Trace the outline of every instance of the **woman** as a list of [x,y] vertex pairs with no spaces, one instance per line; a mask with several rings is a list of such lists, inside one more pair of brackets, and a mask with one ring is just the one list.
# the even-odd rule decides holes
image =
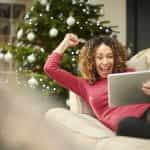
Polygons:
[[[52,53],[53,54],[49,55],[44,67],[44,71],[52,78],[60,83],[64,87],[74,92],[80,96],[89,104],[99,121],[100,121],[119,135],[133,136],[136,137],[150,138],[150,126],[147,119],[149,115],[148,111],[150,107],[150,103],[136,104],[129,105],[125,106],[113,107],[110,108],[108,105],[107,84],[107,78],[108,74],[124,72],[128,71],[132,71],[131,69],[127,69],[125,63],[126,59],[125,56],[125,52],[123,46],[115,39],[107,37],[97,37],[90,40],[84,45],[80,52],[79,61],[79,66],[81,73],[82,77],[77,77],[66,71],[60,68],[59,64],[60,64],[63,54],[67,48],[75,46],[79,44],[79,39],[76,35],[72,34],[66,34],[64,39]],[[146,94],[147,87],[146,83],[143,86],[143,90]]]

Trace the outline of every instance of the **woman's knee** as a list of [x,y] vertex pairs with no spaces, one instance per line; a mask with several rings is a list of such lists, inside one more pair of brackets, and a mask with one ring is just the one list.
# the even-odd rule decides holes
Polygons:
[[116,131],[117,135],[124,135],[128,136],[131,132],[131,130],[134,131],[132,129],[134,128],[136,131],[137,126],[139,123],[140,119],[135,117],[129,117],[122,119],[118,124],[117,133]]
[[129,117],[124,119],[119,122],[117,131],[117,135],[126,136],[134,137],[145,138],[150,138],[150,125],[146,122],[143,120],[139,118],[133,117]]

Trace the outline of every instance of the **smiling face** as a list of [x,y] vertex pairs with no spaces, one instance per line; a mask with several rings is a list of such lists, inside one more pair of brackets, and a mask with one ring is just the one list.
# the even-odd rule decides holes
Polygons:
[[101,44],[100,46],[96,48],[95,60],[96,70],[98,74],[101,78],[107,78],[107,75],[111,73],[112,73],[114,64],[114,58],[112,50],[110,47],[104,44]]

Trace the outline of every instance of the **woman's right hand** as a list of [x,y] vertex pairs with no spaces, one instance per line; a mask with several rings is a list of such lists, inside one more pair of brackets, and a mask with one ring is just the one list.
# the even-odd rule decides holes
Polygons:
[[79,41],[78,37],[74,34],[72,33],[67,33],[65,36],[63,41],[61,42],[67,47],[65,48],[73,47],[77,45],[78,45]]
[[150,96],[150,81],[148,81],[144,83],[143,82],[142,89],[145,94]]
[[79,44],[79,40],[77,36],[75,34],[71,33],[67,33],[64,38],[63,40],[58,46],[55,50],[55,52],[64,53],[65,50],[70,47],[73,47]]

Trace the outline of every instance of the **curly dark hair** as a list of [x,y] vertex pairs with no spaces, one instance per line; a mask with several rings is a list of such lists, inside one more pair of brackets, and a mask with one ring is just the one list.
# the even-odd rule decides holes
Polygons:
[[95,56],[97,47],[98,47],[102,44],[104,44],[108,46],[112,49],[113,57],[114,55],[114,60],[113,73],[118,73],[125,72],[126,70],[126,50],[124,46],[115,38],[110,37],[106,36],[97,36],[99,37],[95,37],[87,41],[83,47],[81,48],[79,58],[79,69],[82,77],[87,80],[90,84],[94,84],[97,80],[100,80],[100,76],[98,74],[96,70],[95,60]]

